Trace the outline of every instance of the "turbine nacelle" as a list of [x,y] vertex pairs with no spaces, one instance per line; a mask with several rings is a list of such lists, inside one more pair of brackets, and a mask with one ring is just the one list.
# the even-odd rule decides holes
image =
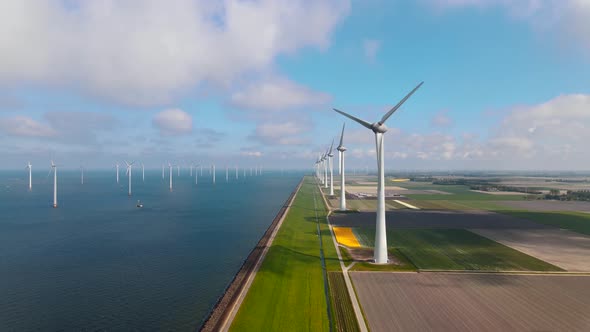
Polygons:
[[388,131],[388,129],[386,125],[380,122],[377,122],[370,125],[370,129],[375,133],[384,133]]
[[347,150],[344,146],[338,146],[337,149],[338,151],[343,152]]

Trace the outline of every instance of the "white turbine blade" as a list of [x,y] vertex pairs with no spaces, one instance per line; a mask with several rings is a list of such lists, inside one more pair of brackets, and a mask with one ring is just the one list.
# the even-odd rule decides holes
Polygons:
[[334,139],[333,139],[330,147],[328,155],[332,154],[333,147],[334,141]]
[[380,122],[382,124],[396,111],[400,108],[405,101],[417,90],[422,86],[424,82],[421,82],[409,93],[395,106],[383,116]]
[[370,123],[346,113],[334,108],[333,110],[351,119],[365,127],[369,129],[371,129],[371,125]]
[[344,122],[342,129],[341,137],[340,140],[339,147],[342,147],[343,145],[343,138],[345,126],[345,124]]

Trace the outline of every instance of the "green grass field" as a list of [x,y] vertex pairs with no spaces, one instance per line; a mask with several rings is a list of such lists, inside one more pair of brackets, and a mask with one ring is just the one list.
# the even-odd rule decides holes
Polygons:
[[328,274],[329,286],[331,291],[332,305],[332,311],[334,314],[334,326],[336,331],[349,332],[360,331],[352,305],[348,293],[343,274],[340,272],[329,272]]
[[503,211],[497,211],[499,212],[521,218],[526,219],[543,224],[573,231],[583,234],[590,235],[590,214],[581,212],[541,212],[519,211],[510,211],[507,210]]
[[[463,229],[405,229],[401,230],[388,231],[389,246],[397,249],[402,253],[419,269],[450,270],[528,271],[561,271],[559,268],[496,242]],[[352,229],[362,245],[372,247],[374,242],[374,228],[356,228]]]
[[314,204],[314,190],[316,194],[318,214],[321,224],[321,231],[327,270],[341,270],[325,218],[326,212],[318,190],[308,176],[296,197],[292,206],[246,296],[231,327],[232,331],[291,331],[295,330],[322,331],[329,331],[328,302],[325,295],[324,280],[320,258],[320,248]]

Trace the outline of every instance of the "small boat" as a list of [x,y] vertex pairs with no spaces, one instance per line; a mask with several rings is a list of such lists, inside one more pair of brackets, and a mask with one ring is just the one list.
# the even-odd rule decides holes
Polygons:
[[143,205],[140,200],[138,200],[136,206],[138,208],[143,208]]

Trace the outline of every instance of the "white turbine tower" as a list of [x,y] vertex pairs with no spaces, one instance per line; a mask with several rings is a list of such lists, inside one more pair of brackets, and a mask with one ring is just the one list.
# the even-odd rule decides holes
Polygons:
[[171,192],[173,188],[172,174],[172,170],[173,164],[172,166],[169,162],[168,164],[169,170],[169,188]]
[[229,180],[229,168],[226,164],[226,182],[230,181]]
[[196,167],[198,166],[195,166],[195,175],[194,173],[195,181],[195,185],[198,184],[198,175]]
[[[212,168],[212,180],[213,184],[215,184],[216,176],[215,166],[213,163]],[[210,170],[211,172],[211,169]]]
[[190,176],[192,177],[193,164],[191,163],[189,166],[190,172]]
[[162,168],[162,178],[164,181],[165,177],[165,166],[163,163]]
[[328,153],[328,165],[330,173],[330,196],[334,196],[333,179],[333,156],[334,156],[332,152],[333,150],[333,146],[334,140],[333,140]]
[[116,181],[118,185],[119,182],[119,164],[120,163],[116,162]]
[[328,150],[327,150],[323,157],[324,173],[324,188],[328,189]]
[[378,203],[376,217],[376,231],[375,238],[374,259],[376,264],[384,264],[388,262],[385,208],[384,179],[384,160],[383,135],[388,129],[385,125],[386,120],[419,88],[424,83],[421,82],[395,106],[382,117],[379,121],[372,124],[344,112],[335,109],[333,110],[353,120],[368,129],[372,130],[375,135],[378,172],[378,185],[377,189]]
[[145,182],[145,171],[144,164],[143,162],[141,163],[142,169],[142,182]]
[[128,163],[126,160],[125,163],[127,166],[126,174],[128,177],[128,196],[132,196],[132,166],[134,163],[135,162]]
[[343,139],[345,124],[343,124],[341,136],[339,145],[336,149],[339,151],[340,179],[340,211],[346,211],[345,185],[345,174],[344,157],[344,153],[346,149],[343,145]]
[[32,165],[29,161],[26,167],[28,169],[29,181],[29,190],[32,190]]
[[84,167],[82,166],[80,166],[81,174],[81,183],[83,186],[84,182]]
[[54,181],[53,204],[53,208],[57,208],[58,204],[57,206],[57,165],[54,164],[53,159],[51,162],[51,169],[49,174],[50,174],[52,170],[54,174]]

